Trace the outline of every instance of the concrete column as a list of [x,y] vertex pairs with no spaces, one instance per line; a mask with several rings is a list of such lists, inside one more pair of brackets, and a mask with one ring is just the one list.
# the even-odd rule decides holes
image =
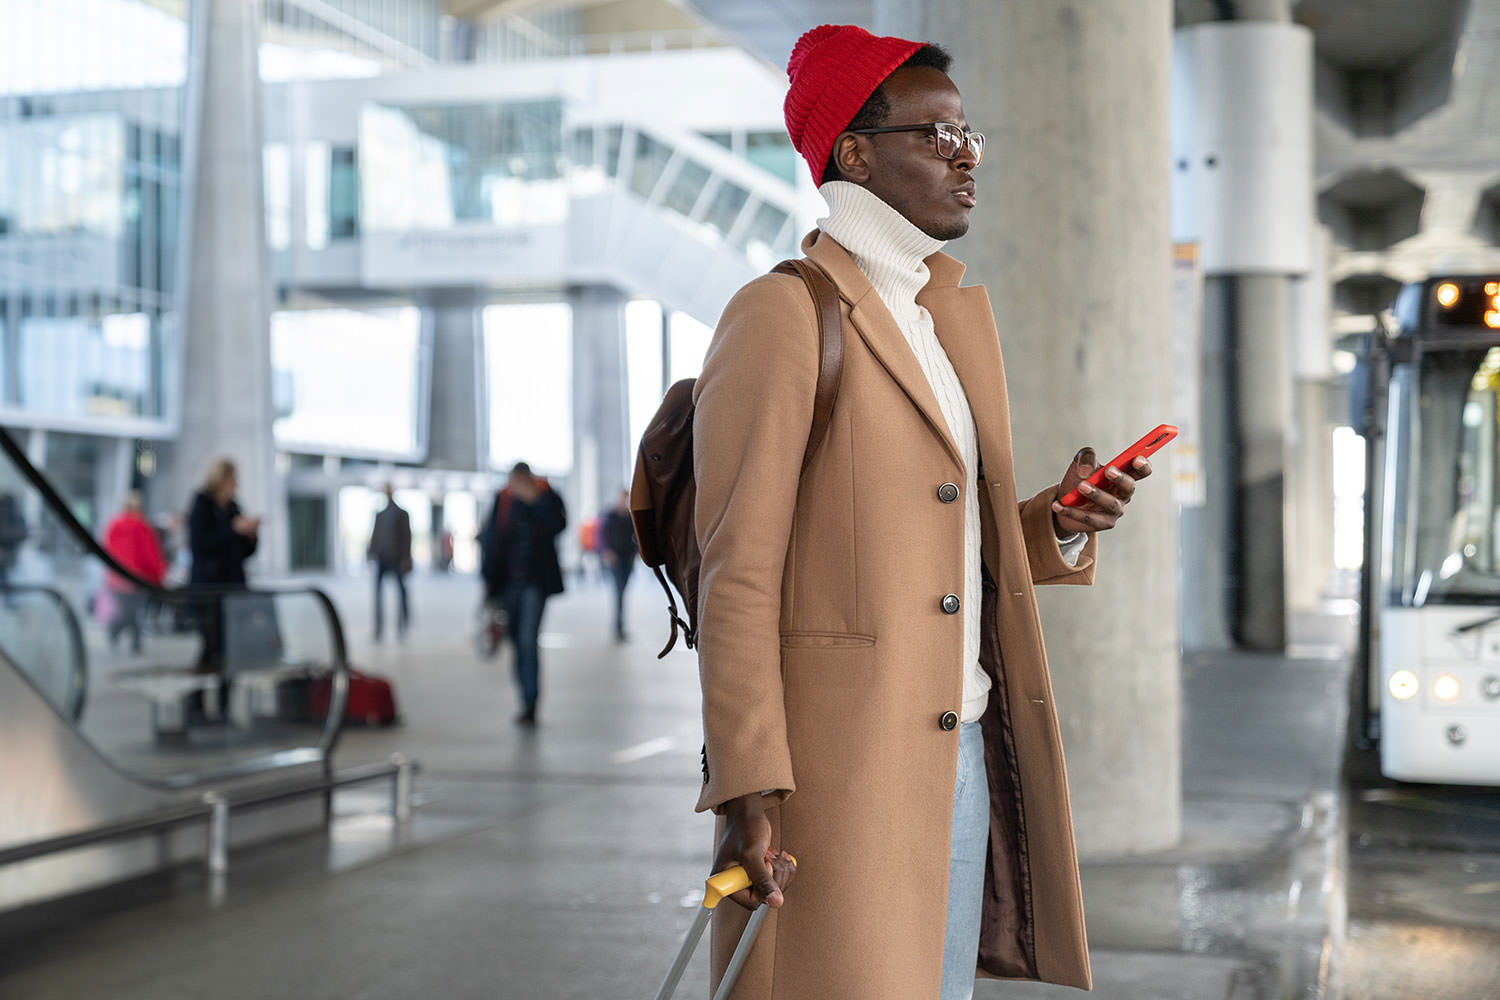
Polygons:
[[210,461],[221,454],[236,462],[239,484],[238,501],[246,513],[263,517],[259,550],[253,565],[260,575],[283,573],[288,563],[285,487],[277,468],[273,437],[269,324],[270,281],[265,231],[258,52],[259,4],[253,0],[201,0],[193,9],[186,131],[185,237],[182,246],[184,288],[180,427],[163,480],[171,506],[184,512]]
[[1291,454],[1291,488],[1288,507],[1288,611],[1305,613],[1317,611],[1327,594],[1334,568],[1333,553],[1333,473],[1332,425],[1329,419],[1329,387],[1326,381],[1298,377],[1293,386],[1293,420],[1296,431]]
[[1286,486],[1288,438],[1292,422],[1288,352],[1291,314],[1289,278],[1278,275],[1243,275],[1235,278],[1236,296],[1232,333],[1236,408],[1237,463],[1234,471],[1238,504],[1231,544],[1239,554],[1234,639],[1246,649],[1282,651],[1286,644]]
[[1291,369],[1291,438],[1288,455],[1289,481],[1287,516],[1287,604],[1289,612],[1314,612],[1322,605],[1334,573],[1333,449],[1330,398],[1333,317],[1327,264],[1332,251],[1331,238],[1326,230],[1317,232],[1313,268],[1309,274],[1291,281],[1292,318]]
[[489,414],[482,320],[484,293],[477,289],[444,289],[433,292],[424,311],[424,323],[432,344],[432,369],[429,389],[428,438],[428,466],[472,472],[489,468]]
[[[1017,0],[1003,4],[975,4],[960,0],[876,0],[877,32],[930,39],[948,47],[969,122],[989,137],[989,157],[976,173],[979,200],[969,235],[948,248],[968,265],[968,281],[988,285],[1007,365],[1018,484],[1023,496],[1058,481],[1080,445],[1091,444],[1106,458],[1170,415],[1162,410],[1171,398],[1171,345],[1168,105],[1172,9],[1167,0]],[[1176,843],[1180,828],[1177,519],[1166,475],[1146,485],[1120,528],[1105,538],[1094,588],[1044,588],[1041,596],[1052,673],[1068,759],[1079,849],[1093,855],[1153,850]]]
[[1235,283],[1217,278],[1205,279],[1201,360],[1200,434],[1205,491],[1205,505],[1184,510],[1181,515],[1181,603],[1183,648],[1190,651],[1231,649],[1232,645],[1233,611],[1239,596],[1238,551],[1232,547],[1238,490],[1235,473],[1237,463],[1230,442],[1237,418],[1233,385],[1234,349],[1224,317],[1234,306]]
[[573,347],[572,351],[573,385],[574,460],[569,495],[573,523],[578,524],[610,507],[619,490],[629,485],[633,452],[630,446],[626,370],[624,307],[628,298],[618,290],[610,286],[590,285],[571,288],[567,296],[572,309]]
[[[1216,397],[1225,401],[1205,416],[1204,454],[1209,483],[1220,483],[1216,498],[1211,485],[1208,508],[1185,521],[1184,547],[1194,555],[1186,585],[1207,600],[1225,599],[1229,644],[1276,653],[1286,649],[1290,579],[1310,557],[1300,546],[1289,512],[1289,500],[1313,485],[1289,480],[1296,427],[1293,414],[1291,349],[1294,337],[1315,336],[1326,343],[1326,331],[1303,330],[1293,312],[1292,276],[1307,271],[1285,239],[1300,223],[1293,221],[1282,230],[1281,251],[1252,266],[1242,262],[1210,266],[1206,292],[1205,350],[1223,362],[1205,368],[1204,388],[1205,410]],[[1222,7],[1237,21],[1287,24],[1291,17],[1289,0],[1238,0]],[[1243,92],[1260,93],[1277,68],[1262,65],[1236,81]],[[1217,609],[1210,609],[1211,623],[1184,636],[1190,648],[1217,644]],[[1264,194],[1227,186],[1217,190],[1217,197],[1255,206]],[[1244,232],[1209,234],[1199,234],[1226,246]],[[1276,115],[1277,127],[1285,133],[1300,116],[1286,113]],[[1282,95],[1283,101],[1311,101],[1310,93]],[[1206,10],[1184,19],[1180,26],[1205,19]],[[1279,193],[1283,204],[1299,195],[1290,189]],[[1312,230],[1313,214],[1309,196],[1305,225]],[[1281,112],[1308,110],[1283,104]],[[1228,553],[1223,561],[1208,553],[1218,551]],[[1284,76],[1297,67],[1282,65]],[[1246,184],[1243,172],[1236,185]]]

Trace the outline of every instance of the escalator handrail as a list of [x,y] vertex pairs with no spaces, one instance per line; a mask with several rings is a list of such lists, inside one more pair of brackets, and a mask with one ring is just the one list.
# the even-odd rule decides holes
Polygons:
[[[16,584],[8,583],[0,586],[0,592],[7,595],[34,594],[43,595],[59,608],[65,626],[68,642],[73,652],[78,674],[71,705],[63,706],[74,722],[81,718],[87,695],[88,681],[86,646],[78,617],[66,595],[55,588],[45,585],[28,583]],[[1,645],[0,653],[9,653]],[[12,655],[12,662],[20,666]]]
[[[333,677],[329,713],[319,745],[325,770],[331,770],[333,754],[341,732],[349,685],[347,652],[341,620],[332,599],[319,588],[307,585],[251,588],[232,585],[192,585],[190,590],[165,588],[146,580],[120,563],[75,516],[65,501],[42,472],[35,467],[7,428],[0,426],[0,447],[30,485],[40,493],[50,512],[85,551],[101,561],[109,570],[147,594],[169,603],[200,601],[204,598],[234,594],[307,594],[320,604],[329,622],[332,642]],[[206,780],[219,776],[223,771],[209,771],[202,777]],[[234,765],[229,769],[241,774],[243,767]]]

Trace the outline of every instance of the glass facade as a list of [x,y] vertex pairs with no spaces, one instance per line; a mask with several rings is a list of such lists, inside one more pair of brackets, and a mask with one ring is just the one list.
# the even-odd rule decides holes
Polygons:
[[591,48],[577,37],[581,21],[576,10],[529,11],[525,16],[513,14],[481,24],[447,16],[442,0],[264,0],[262,11],[261,77],[268,81],[371,76],[404,69],[418,69],[436,62],[509,62],[560,57]]
[[365,228],[375,232],[450,228],[457,223],[476,222],[497,225],[542,225],[562,222],[567,218],[568,196],[563,179],[562,102],[552,100],[478,105],[410,106],[368,105],[361,114],[359,162],[361,213]]
[[176,274],[182,190],[183,89],[186,77],[188,3],[158,0],[3,0],[0,4],[0,405],[17,422],[112,431],[121,418],[133,419],[138,434],[165,433],[168,405],[165,385],[177,317]]

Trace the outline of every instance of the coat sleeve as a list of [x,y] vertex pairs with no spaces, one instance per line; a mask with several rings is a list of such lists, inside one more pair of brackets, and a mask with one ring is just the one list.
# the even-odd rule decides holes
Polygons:
[[554,538],[562,533],[567,527],[566,508],[560,495],[555,491],[549,489],[542,491],[537,507],[541,529],[548,538]]
[[1035,585],[1069,584],[1092,585],[1098,544],[1097,533],[1090,533],[1076,564],[1071,566],[1063,559],[1054,528],[1051,505],[1058,495],[1059,487],[1054,485],[1019,504],[1022,525],[1032,580]]
[[724,311],[695,389],[694,462],[697,483],[696,532],[702,556],[699,596],[699,657],[705,733],[704,783],[697,809],[717,809],[727,800],[755,792],[768,793],[768,804],[781,801],[794,790],[781,672],[780,629],[784,570],[792,529],[802,462],[811,425],[819,360],[813,303],[800,279],[775,275],[758,279],[740,291]]

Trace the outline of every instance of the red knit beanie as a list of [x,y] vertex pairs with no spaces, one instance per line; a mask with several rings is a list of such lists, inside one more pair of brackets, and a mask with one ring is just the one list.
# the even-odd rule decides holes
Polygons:
[[868,98],[887,77],[925,44],[893,37],[879,37],[853,25],[821,25],[803,34],[792,50],[787,67],[790,84],[784,104],[786,126],[793,145],[809,165],[815,184],[820,184],[836,138],[848,126]]

